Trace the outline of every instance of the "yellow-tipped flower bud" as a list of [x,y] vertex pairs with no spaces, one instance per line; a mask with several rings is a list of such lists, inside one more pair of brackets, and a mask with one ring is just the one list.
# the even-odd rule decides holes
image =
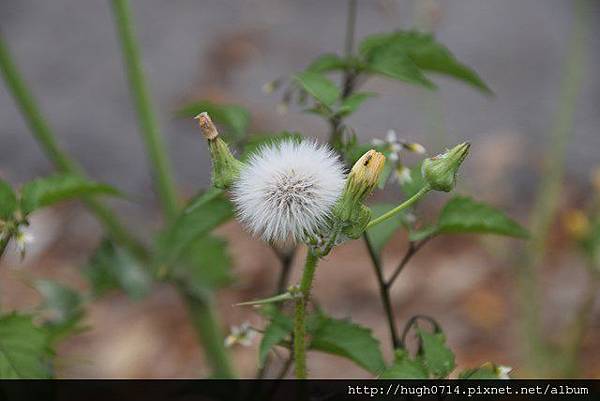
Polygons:
[[207,139],[212,162],[212,177],[213,185],[217,188],[225,189],[229,188],[232,184],[239,176],[243,163],[236,159],[232,154],[227,144],[219,137],[219,133],[207,112],[202,112],[194,118],[198,120],[203,136]]
[[439,191],[450,192],[454,187],[456,183],[456,175],[462,163],[469,153],[470,144],[466,142],[456,146],[442,154],[424,160],[422,166],[422,176],[431,189]]
[[374,150],[369,150],[355,163],[351,171],[348,175],[344,191],[335,209],[335,217],[345,225],[344,231],[351,239],[361,235],[370,219],[370,210],[363,205],[363,201],[369,196],[377,185],[385,163],[385,155]]

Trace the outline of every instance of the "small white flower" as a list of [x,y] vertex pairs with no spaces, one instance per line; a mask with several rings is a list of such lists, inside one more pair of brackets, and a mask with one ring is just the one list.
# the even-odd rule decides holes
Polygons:
[[398,165],[394,171],[394,179],[401,185],[403,185],[412,182],[411,171],[410,169],[403,165]]
[[326,146],[321,146],[313,141],[295,141],[289,140],[261,148],[249,161],[247,166],[241,171],[239,179],[234,183],[232,190],[232,198],[237,210],[238,218],[253,234],[261,236],[265,241],[273,242],[302,241],[315,236],[326,223],[332,208],[343,190],[345,181],[343,164],[332,150]]
[[19,230],[15,236],[15,241],[17,249],[23,259],[25,254],[27,246],[28,245],[34,242],[34,236],[30,232],[23,229],[19,229]]
[[387,134],[386,135],[386,142],[390,144],[392,144],[398,142],[398,140],[397,133],[393,130],[388,130]]
[[230,347],[236,344],[239,344],[243,346],[250,346],[255,338],[257,333],[250,325],[249,322],[244,322],[239,326],[232,326],[230,333],[225,339],[224,344],[226,347]]
[[499,379],[509,379],[511,378],[510,375],[509,375],[512,370],[512,368],[511,367],[499,365],[498,367],[497,365],[497,375]]

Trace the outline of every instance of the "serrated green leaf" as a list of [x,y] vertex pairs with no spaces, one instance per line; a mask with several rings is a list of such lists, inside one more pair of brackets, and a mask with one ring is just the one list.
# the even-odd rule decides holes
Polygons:
[[475,87],[486,93],[492,93],[477,73],[457,60],[447,48],[436,41],[432,34],[415,31],[399,31],[389,34],[380,34],[369,36],[361,43],[360,50],[362,56],[371,63],[379,57],[397,57],[399,61],[404,57],[408,58],[420,70],[443,74],[462,81]]
[[79,176],[67,174],[60,174],[34,180],[24,185],[21,190],[21,210],[26,215],[36,210],[53,204],[59,202],[79,197],[101,195],[118,195],[119,191],[109,185],[93,182]]
[[347,358],[351,360],[368,371],[377,374],[382,371],[385,367],[378,340],[374,338],[370,329],[363,327],[348,320],[334,319],[321,314],[317,319],[310,344],[310,349],[317,350]]
[[16,195],[11,186],[5,181],[0,179],[0,219],[5,221],[11,219],[17,207],[17,200]]
[[263,366],[270,350],[275,346],[280,343],[288,337],[293,329],[292,319],[284,315],[275,308],[270,308],[268,315],[270,316],[270,321],[264,332],[259,348],[259,366]]
[[438,220],[438,231],[441,233],[486,233],[503,235],[521,238],[527,238],[528,234],[527,230],[513,220],[509,218],[501,211],[486,204],[475,201],[471,198],[463,196],[458,196],[453,198],[446,204],[442,210]]
[[430,333],[418,328],[417,332],[420,338],[421,344],[423,362],[430,373],[437,378],[445,378],[452,372],[455,367],[455,358],[453,352],[449,349],[445,343],[445,338],[444,334],[440,332],[436,333]]
[[395,362],[380,375],[379,379],[425,379],[429,378],[427,370],[419,359],[415,360],[411,359],[407,352],[403,350],[397,350],[395,356]]
[[13,378],[51,378],[49,359],[51,352],[48,341],[48,336],[42,329],[34,325],[30,316],[16,314],[14,313],[0,317],[0,378],[4,379]]
[[244,138],[247,132],[248,127],[250,123],[250,112],[241,106],[228,104],[219,104],[206,100],[200,100],[184,106],[175,112],[177,117],[193,117],[203,112],[207,112],[215,123],[222,126],[225,130],[221,133],[224,137],[226,141],[236,142]]
[[[399,213],[387,220],[368,229],[367,234],[371,244],[377,254],[380,254],[384,247],[394,234],[403,224],[404,213]],[[372,212],[372,220],[384,214],[396,206],[395,204],[387,203],[381,203],[371,206],[370,208]]]
[[171,265],[193,242],[206,235],[215,228],[231,218],[234,213],[232,204],[227,198],[222,190],[212,188],[207,191],[195,197],[177,218],[159,237],[157,247],[157,252],[156,263],[160,265]]
[[343,59],[337,55],[332,53],[328,53],[319,56],[310,63],[306,70],[311,72],[320,73],[344,70],[348,64],[346,60]]
[[100,296],[111,290],[118,289],[123,289],[132,299],[140,299],[147,295],[150,291],[152,286],[152,277],[146,268],[132,255],[122,248],[117,247],[109,240],[104,240],[99,247],[84,270],[84,274],[88,280],[95,296]]
[[321,103],[329,107],[331,107],[339,98],[341,93],[339,88],[330,80],[322,74],[310,71],[304,71],[294,75],[294,79],[314,98]]
[[210,235],[206,235],[192,242],[175,264],[172,274],[193,293],[200,296],[231,283],[232,279],[230,270],[231,260],[226,241],[218,237]]
[[339,108],[336,113],[337,115],[341,116],[345,116],[349,115],[353,113],[367,100],[371,98],[376,96],[376,94],[371,92],[357,92],[345,98],[341,103]]

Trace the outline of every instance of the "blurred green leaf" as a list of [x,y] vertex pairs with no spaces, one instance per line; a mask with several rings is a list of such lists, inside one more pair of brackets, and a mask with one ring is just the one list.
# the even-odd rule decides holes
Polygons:
[[381,374],[380,379],[425,379],[429,378],[428,372],[420,359],[415,360],[411,359],[407,352],[400,349],[395,351],[395,359],[392,365],[389,367]]
[[[383,222],[372,227],[367,230],[367,235],[373,248],[377,254],[380,254],[384,247],[396,231],[403,225],[405,213],[399,213],[391,218]],[[372,220],[384,214],[396,206],[396,204],[388,203],[381,203],[370,206],[372,213]]]
[[291,319],[280,312],[277,308],[270,305],[267,307],[263,307],[263,311],[267,311],[266,314],[270,317],[270,321],[264,331],[262,339],[259,348],[259,366],[263,366],[270,350],[289,336],[293,329],[293,324]]
[[432,34],[415,31],[398,31],[393,33],[372,35],[362,41],[360,48],[361,55],[372,65],[377,69],[377,64],[382,62],[392,74],[386,73],[391,76],[396,69],[402,72],[411,68],[405,59],[409,59],[418,70],[443,74],[464,82],[486,93],[492,93],[476,72],[458,61],[447,48],[435,40]]
[[421,341],[421,347],[423,362],[431,374],[437,378],[445,378],[452,372],[455,367],[455,358],[453,352],[449,349],[445,343],[445,337],[442,332],[430,333],[418,328],[417,332]]
[[[507,378],[511,368],[502,367],[490,362],[488,362],[477,368],[471,369],[467,369],[459,373],[459,379],[492,379]],[[506,368],[505,372],[501,371]]]
[[248,137],[248,139],[244,147],[244,150],[240,158],[242,160],[246,160],[253,154],[257,152],[260,148],[274,145],[283,141],[288,140],[300,142],[304,139],[300,133],[283,131],[275,134],[254,134]]
[[177,117],[188,118],[194,117],[203,112],[207,112],[215,124],[221,125],[225,130],[221,133],[227,141],[231,141],[235,142],[244,138],[247,132],[248,127],[250,123],[250,112],[241,106],[228,104],[219,104],[206,100],[201,100],[184,106],[175,112]]
[[426,226],[422,228],[418,229],[411,230],[409,234],[409,240],[412,241],[420,241],[433,235],[437,234],[439,228],[435,225],[429,225],[431,226]]
[[11,186],[5,181],[0,179],[0,220],[6,221],[12,218],[13,214],[17,207],[17,200],[16,195]]
[[175,277],[193,293],[201,297],[207,293],[231,283],[232,277],[230,272],[231,260],[226,241],[220,238],[210,235],[206,235],[192,242],[187,249],[183,251],[181,258],[175,264],[172,273]]
[[223,191],[219,189],[212,188],[197,196],[190,201],[188,205],[171,225],[160,235],[158,241],[156,262],[160,265],[170,265],[181,256],[184,251],[188,249],[191,244],[200,238],[206,235],[215,228],[231,218],[234,213],[232,204],[225,195]]
[[59,202],[79,197],[97,195],[118,195],[119,191],[108,185],[94,182],[75,175],[65,174],[60,174],[34,180],[29,182],[22,187],[21,192],[21,210],[26,215],[36,210],[53,204]]
[[446,203],[440,214],[437,225],[439,233],[486,233],[503,235],[522,238],[527,238],[528,234],[527,230],[513,220],[509,218],[501,211],[483,203],[477,202],[468,197],[460,196],[456,196]]
[[348,64],[347,60],[344,59],[333,53],[327,53],[319,56],[310,63],[306,70],[311,72],[320,73],[344,70]]
[[421,190],[425,186],[425,181],[421,173],[421,163],[419,163],[410,169],[410,173],[411,179],[401,184],[401,188],[402,192],[407,199],[413,196]]
[[40,328],[34,325],[31,316],[29,316],[13,313],[0,317],[0,377],[4,379],[15,378],[51,378],[51,373],[49,359],[52,353],[49,344],[47,334]]
[[334,83],[322,74],[310,71],[304,71],[294,75],[294,79],[313,97],[318,101],[326,106],[331,107],[340,97],[340,90]]
[[107,292],[116,289],[123,289],[132,299],[141,299],[149,293],[153,284],[151,275],[140,262],[132,255],[125,250],[114,245],[110,240],[106,239],[102,243],[91,259],[88,265],[84,270],[84,274],[88,280],[95,296],[101,296]]
[[378,340],[373,337],[371,330],[347,320],[335,319],[322,314],[318,314],[314,330],[311,332],[312,336],[312,340],[310,344],[310,349],[317,350],[347,358],[351,360],[371,373],[377,374],[381,372],[385,367]]
[[349,115],[353,113],[367,100],[373,97],[378,96],[374,93],[370,92],[358,92],[349,96],[342,100],[339,108],[336,113],[340,116],[345,116]]
[[404,53],[392,48],[387,48],[375,52],[370,58],[367,64],[368,70],[372,73],[378,74],[409,83],[419,85],[431,89],[435,89],[436,85],[431,82],[421,71],[410,57]]

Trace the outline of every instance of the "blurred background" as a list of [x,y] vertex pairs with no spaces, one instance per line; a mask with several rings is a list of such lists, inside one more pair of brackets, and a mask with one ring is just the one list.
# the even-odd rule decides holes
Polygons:
[[[436,77],[437,93],[379,78],[369,80],[363,89],[380,93],[348,120],[361,139],[383,138],[390,128],[406,139],[422,143],[432,155],[459,141],[472,141],[472,153],[462,171],[458,192],[469,193],[506,211],[512,217],[528,227],[544,170],[543,159],[551,146],[564,91],[561,85],[573,54],[573,33],[582,21],[570,0],[376,0],[357,2],[356,37],[425,24],[459,59],[477,71],[495,94],[489,97],[458,82]],[[260,91],[265,83],[302,69],[321,52],[343,52],[347,1],[248,0],[244,1],[134,0],[132,5],[145,68],[160,125],[167,141],[182,198],[190,196],[210,183],[210,160],[194,120],[173,117],[177,108],[200,98],[243,105],[252,113],[251,132],[296,131],[326,140],[328,128],[324,122],[293,107],[283,115],[275,110],[281,96]],[[63,147],[77,159],[92,178],[115,185],[130,197],[111,203],[142,238],[161,225],[151,175],[140,139],[108,2],[65,0],[4,0],[0,2],[0,30]],[[433,316],[442,324],[460,367],[478,365],[490,360],[514,368],[517,376],[523,368],[519,318],[516,252],[524,248],[522,241],[471,236],[436,238],[405,269],[391,294],[400,323],[417,313]],[[59,350],[58,377],[196,377],[208,371],[187,318],[185,307],[170,286],[160,286],[139,302],[117,293],[90,305],[85,321],[90,329],[63,342]],[[596,73],[600,68],[600,3],[590,1],[585,13],[587,29],[578,60],[583,73],[567,135],[564,183],[540,274],[542,329],[551,338],[568,324],[585,297],[589,281],[585,259],[575,245],[565,219],[572,210],[585,208],[594,191],[594,170],[599,168],[600,81]],[[77,287],[86,286],[78,272],[102,237],[102,229],[80,204],[74,203],[53,208],[34,216],[32,226],[36,240],[23,263],[16,255],[4,259],[0,277],[3,310],[35,308],[39,297],[23,277],[52,277]],[[390,355],[389,339],[375,280],[362,241],[339,246],[319,267],[314,293],[320,305],[335,317],[349,317],[372,328],[384,347],[385,355]],[[232,221],[217,231],[231,241],[235,283],[218,294],[223,325],[237,325],[246,320],[260,327],[262,319],[249,308],[233,307],[234,303],[272,294],[280,267],[272,250],[246,233]],[[0,177],[16,185],[54,171],[32,138],[9,92],[0,84]],[[600,302],[592,302],[588,329],[582,343],[582,377],[600,377]],[[340,358],[317,353],[309,356],[309,370],[314,377],[364,377],[365,371]],[[257,355],[256,345],[233,348],[236,367],[242,376],[253,377]],[[406,249],[406,237],[399,233],[385,248],[383,263],[390,272]],[[419,210],[425,216],[434,214],[448,195],[435,194]],[[373,200],[398,201],[402,195],[391,186]],[[303,253],[298,252],[293,277],[297,277]]]

